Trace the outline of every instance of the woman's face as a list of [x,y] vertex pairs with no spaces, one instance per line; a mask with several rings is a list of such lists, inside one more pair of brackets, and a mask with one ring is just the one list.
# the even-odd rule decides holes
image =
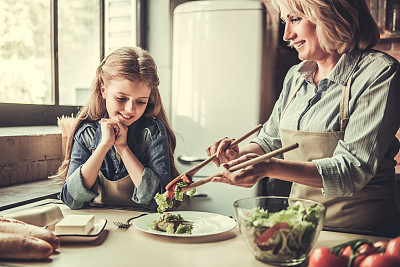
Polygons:
[[110,118],[119,122],[126,126],[130,126],[134,122],[138,120],[143,114],[147,106],[149,100],[151,89],[147,86],[141,83],[135,83],[125,79],[119,80],[112,80],[101,87],[102,96],[106,102],[106,108]]
[[298,56],[300,60],[306,60],[319,61],[324,59],[328,56],[327,52],[321,49],[316,33],[316,25],[312,23],[308,20],[302,17],[298,17],[293,11],[289,10],[284,4],[280,5],[281,15],[282,20],[285,25],[285,29],[283,37],[284,41],[290,42],[290,45],[298,51]]

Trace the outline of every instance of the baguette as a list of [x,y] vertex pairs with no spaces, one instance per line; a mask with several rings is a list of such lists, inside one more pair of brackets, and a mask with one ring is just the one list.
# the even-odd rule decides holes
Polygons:
[[16,219],[4,217],[5,216],[0,216],[0,233],[17,233],[32,236],[43,240],[47,242],[52,246],[54,250],[58,249],[60,246],[60,241],[57,236],[56,236],[50,231],[44,228],[26,223],[22,221]]
[[41,239],[35,237],[22,234],[8,233],[0,233],[0,259],[12,259],[31,260],[35,260],[46,259],[52,255],[53,251],[53,247],[47,242]]

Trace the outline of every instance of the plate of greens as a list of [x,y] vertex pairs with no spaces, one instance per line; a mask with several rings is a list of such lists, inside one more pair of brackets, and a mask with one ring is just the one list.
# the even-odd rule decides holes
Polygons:
[[236,221],[229,217],[213,213],[190,211],[170,211],[172,212],[158,213],[154,213],[138,218],[133,221],[133,226],[139,230],[148,233],[165,236],[184,237],[196,237],[213,235],[223,233],[231,230],[236,227]]

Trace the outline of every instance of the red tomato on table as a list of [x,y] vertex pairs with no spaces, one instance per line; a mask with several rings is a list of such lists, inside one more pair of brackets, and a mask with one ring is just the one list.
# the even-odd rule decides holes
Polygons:
[[388,242],[386,249],[385,255],[389,255],[400,259],[400,235],[399,237],[392,239]]
[[399,267],[400,265],[400,259],[399,259],[395,257],[383,254],[373,254],[368,256],[361,262],[360,267]]
[[367,243],[362,245],[358,248],[358,253],[368,255],[377,253],[377,249],[373,246],[374,245],[368,244]]
[[339,256],[334,255],[331,251],[330,248],[324,247],[316,247],[311,253],[309,259],[309,267],[345,267],[347,266],[348,258],[344,256],[339,255]]

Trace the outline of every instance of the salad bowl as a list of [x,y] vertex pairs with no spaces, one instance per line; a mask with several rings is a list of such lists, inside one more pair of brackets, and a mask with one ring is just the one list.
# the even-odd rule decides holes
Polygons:
[[255,197],[240,199],[234,202],[235,214],[238,224],[240,232],[250,250],[257,260],[276,266],[289,266],[298,265],[305,261],[308,255],[315,244],[322,229],[325,219],[326,209],[323,204],[309,200],[284,197],[267,196],[265,197]]

